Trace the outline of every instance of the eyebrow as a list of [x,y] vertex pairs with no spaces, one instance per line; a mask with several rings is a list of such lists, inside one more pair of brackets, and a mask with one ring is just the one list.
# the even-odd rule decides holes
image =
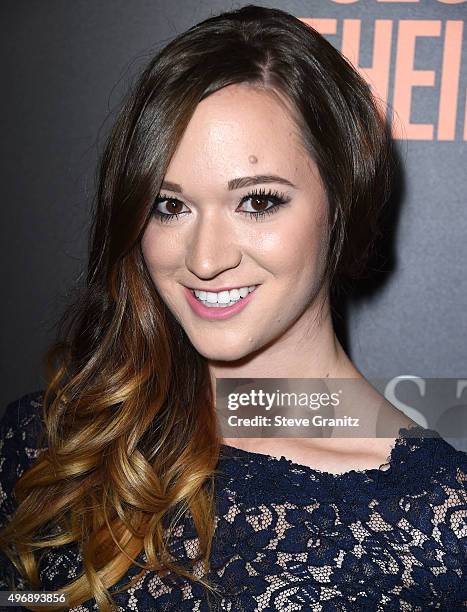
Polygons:
[[[292,182],[285,178],[272,174],[265,174],[263,175],[258,175],[235,178],[229,181],[227,185],[229,191],[262,183],[278,183],[290,186],[290,187],[297,188]],[[161,189],[169,190],[174,192],[183,193],[182,186],[176,183],[168,181],[162,181]]]

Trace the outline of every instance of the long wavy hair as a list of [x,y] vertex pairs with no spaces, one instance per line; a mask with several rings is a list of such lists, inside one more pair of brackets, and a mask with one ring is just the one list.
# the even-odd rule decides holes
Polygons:
[[[63,587],[71,607],[94,597],[101,611],[111,610],[114,601],[109,591],[134,564],[142,570],[113,595],[129,587],[148,569],[168,578],[176,574],[202,583],[210,593],[217,590],[207,578],[215,521],[215,478],[221,443],[208,364],[194,347],[155,289],[143,259],[140,241],[171,158],[199,102],[229,84],[248,83],[280,94],[289,101],[307,151],[319,169],[329,202],[329,249],[325,274],[331,288],[344,280],[360,277],[379,234],[379,216],[389,197],[394,161],[390,131],[368,86],[348,61],[314,29],[282,10],[250,6],[208,18],[169,42],[149,63],[127,95],[100,159],[86,281],[61,318],[56,340],[47,353],[48,379],[43,400],[44,448],[32,466],[16,481],[15,493],[19,505],[10,523],[1,532],[0,546],[35,590],[40,588],[36,551],[68,545],[79,546],[84,573]],[[198,552],[187,567],[170,556],[168,546],[172,532],[186,512],[191,515],[198,535]],[[194,574],[194,563],[202,563],[203,577]],[[143,548],[148,563],[136,561]]]

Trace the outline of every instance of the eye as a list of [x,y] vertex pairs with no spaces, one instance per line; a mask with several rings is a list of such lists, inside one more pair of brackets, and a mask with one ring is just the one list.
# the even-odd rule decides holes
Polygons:
[[[254,190],[247,194],[241,201],[243,203],[251,200],[250,206],[254,208],[258,206],[261,207],[259,211],[255,210],[251,211],[239,211],[244,214],[248,214],[258,220],[266,215],[272,214],[279,211],[280,207],[285,205],[290,201],[290,197],[287,197],[282,193],[270,190],[266,191],[264,188],[259,190]],[[267,208],[262,208],[265,202],[267,207],[268,202],[273,204]]]
[[[257,190],[253,190],[241,199],[240,205],[249,201],[249,206],[255,208],[259,206],[260,210],[254,210],[238,211],[253,218],[257,221],[266,216],[278,212],[280,207],[285,205],[292,199],[283,194],[269,189],[267,192],[264,188]],[[181,214],[186,214],[183,210],[184,203],[176,198],[167,196],[160,194],[155,200],[153,207],[152,214],[158,218],[160,222],[170,222],[174,219],[178,219]],[[160,210],[158,205],[165,206],[168,213]]]
[[[158,217],[161,222],[167,222],[172,220],[172,218],[177,218],[181,214],[180,207],[183,207],[183,203],[176,198],[159,195],[155,200],[152,211],[152,214],[157,217]],[[166,206],[170,213],[169,214],[162,212],[156,208],[161,204]]]

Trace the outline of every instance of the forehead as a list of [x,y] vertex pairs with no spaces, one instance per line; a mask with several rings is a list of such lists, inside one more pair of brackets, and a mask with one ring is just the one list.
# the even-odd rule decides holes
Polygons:
[[274,92],[257,88],[248,84],[236,84],[225,87],[211,95],[198,104],[184,134],[168,167],[166,178],[175,180],[188,175],[194,179],[205,180],[207,173],[226,182],[234,176],[242,176],[254,164],[255,170],[266,170],[279,173],[287,172],[296,178],[303,172],[308,172],[311,160],[304,148],[299,130],[287,101]]

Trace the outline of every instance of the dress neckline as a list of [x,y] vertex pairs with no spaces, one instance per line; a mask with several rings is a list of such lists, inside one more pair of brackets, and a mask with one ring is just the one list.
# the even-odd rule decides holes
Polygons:
[[345,472],[335,473],[318,469],[305,464],[298,463],[282,455],[280,457],[264,453],[247,450],[221,443],[222,454],[231,458],[248,460],[276,467],[284,466],[294,471],[320,479],[344,480],[350,477],[364,477],[371,480],[378,478],[382,475],[389,475],[393,473],[395,467],[404,454],[408,449],[407,439],[415,439],[419,440],[412,445],[412,450],[421,444],[425,438],[440,438],[439,434],[435,430],[429,429],[417,424],[409,427],[401,427],[391,447],[385,463],[380,464],[378,468],[356,469],[346,470]]

